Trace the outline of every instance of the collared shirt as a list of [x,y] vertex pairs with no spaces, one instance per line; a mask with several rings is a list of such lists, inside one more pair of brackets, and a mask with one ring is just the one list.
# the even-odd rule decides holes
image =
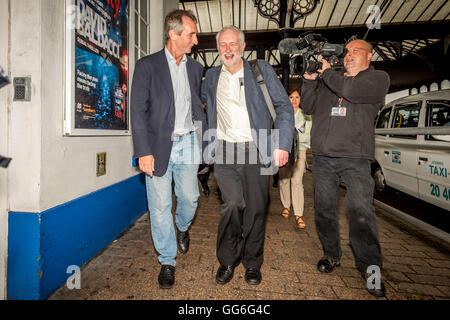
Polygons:
[[195,130],[192,119],[191,100],[191,95],[189,82],[186,65],[187,61],[186,55],[184,55],[179,65],[177,65],[175,59],[166,47],[165,52],[169,67],[174,94],[175,110],[175,126],[173,134],[175,136],[180,136]]
[[251,130],[250,121],[246,104],[244,80],[244,68],[232,75],[223,65],[220,75],[217,90],[217,137],[222,140],[235,143],[253,141]]
[[296,131],[297,131],[299,140],[299,150],[306,150],[310,148],[310,135],[312,124],[312,119],[311,115],[306,115],[299,107],[298,109],[294,115]]

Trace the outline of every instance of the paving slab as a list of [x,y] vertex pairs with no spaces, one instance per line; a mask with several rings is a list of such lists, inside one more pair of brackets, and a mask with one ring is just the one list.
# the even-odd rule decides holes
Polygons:
[[[340,191],[339,221],[341,228],[341,242],[343,254],[341,264],[332,274],[320,274],[315,266],[322,255],[322,249],[314,226],[313,183],[312,174],[308,171],[304,175],[305,195],[305,220],[307,227],[302,230],[296,230],[294,216],[285,219],[280,215],[282,207],[278,188],[271,187],[270,194],[271,199],[268,215],[262,271],[263,281],[259,286],[249,286],[244,279],[245,270],[241,264],[236,268],[234,278],[226,285],[215,284],[215,274],[219,265],[215,253],[216,239],[221,197],[216,193],[217,185],[212,174],[209,182],[212,192],[208,198],[201,194],[197,213],[191,228],[191,243],[189,253],[177,257],[176,280],[173,289],[165,290],[159,288],[157,280],[160,268],[151,238],[149,215],[145,214],[132,226],[97,256],[81,268],[81,289],[69,290],[65,284],[50,296],[48,300],[371,300],[376,299],[365,290],[365,284],[355,267],[353,254],[349,245],[347,216],[343,200],[345,193],[344,189]],[[380,208],[376,208],[377,219],[384,262],[383,271],[387,293],[383,300],[446,300],[450,298],[450,245],[389,214]]]

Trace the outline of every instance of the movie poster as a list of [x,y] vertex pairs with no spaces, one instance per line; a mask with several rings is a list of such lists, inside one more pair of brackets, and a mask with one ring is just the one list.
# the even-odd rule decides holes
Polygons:
[[75,79],[74,129],[128,130],[127,94],[128,90],[128,0],[75,0],[75,66],[74,75]]

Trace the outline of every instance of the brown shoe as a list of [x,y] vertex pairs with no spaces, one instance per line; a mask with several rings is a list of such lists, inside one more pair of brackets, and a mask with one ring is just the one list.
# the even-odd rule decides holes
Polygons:
[[296,216],[296,227],[299,229],[304,229],[306,227],[306,223],[304,221],[301,216]]
[[287,219],[289,218],[290,210],[288,208],[284,208],[281,213],[281,214],[283,218]]

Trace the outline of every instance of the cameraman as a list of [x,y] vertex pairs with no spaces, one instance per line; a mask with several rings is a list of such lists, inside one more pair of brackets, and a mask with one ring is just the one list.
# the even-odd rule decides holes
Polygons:
[[[301,93],[302,99],[300,107],[308,114],[314,114],[314,122],[311,135],[313,158],[312,170],[315,187],[315,218],[316,228],[324,250],[324,257],[317,263],[318,270],[323,273],[332,272],[340,263],[341,254],[338,215],[338,202],[340,181],[344,182],[347,190],[345,202],[348,213],[350,245],[354,253],[356,266],[365,280],[372,275],[373,265],[381,269],[382,259],[373,200],[374,181],[371,176],[370,161],[374,156],[374,121],[389,89],[390,81],[388,74],[383,71],[374,70],[370,64],[372,57],[372,46],[364,40],[353,40],[346,45],[347,53],[344,58],[345,73],[333,70],[328,62],[322,58],[322,69],[318,70],[323,80],[317,81],[317,74],[305,74]],[[367,290],[374,296],[381,297],[385,296],[385,289],[380,277],[375,286],[367,285]]]

